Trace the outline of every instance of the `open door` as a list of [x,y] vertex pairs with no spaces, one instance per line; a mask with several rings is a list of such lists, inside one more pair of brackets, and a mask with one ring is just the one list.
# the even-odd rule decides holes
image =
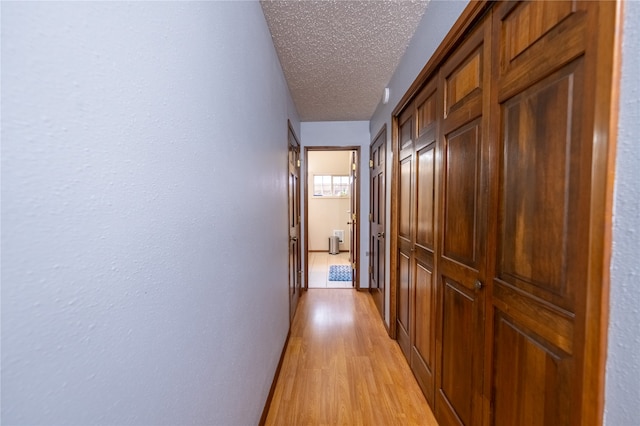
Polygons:
[[359,196],[358,191],[358,165],[358,155],[356,151],[351,152],[350,183],[350,191],[351,195],[350,210],[349,233],[350,231],[350,252],[349,252],[352,271],[352,287],[359,289],[359,281],[357,263],[359,246],[358,248],[358,233],[357,229],[358,221],[358,203],[357,201]]
[[289,251],[289,288],[290,310],[290,319],[292,322],[301,292],[302,273],[301,268],[300,209],[300,144],[289,122],[288,135],[288,203]]

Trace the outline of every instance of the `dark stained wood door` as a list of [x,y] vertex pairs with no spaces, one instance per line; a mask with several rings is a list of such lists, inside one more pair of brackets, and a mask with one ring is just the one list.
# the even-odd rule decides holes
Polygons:
[[489,152],[486,134],[487,103],[483,95],[489,92],[490,76],[490,46],[484,41],[490,37],[490,21],[484,20],[440,69],[440,86],[443,90],[444,108],[440,128],[441,178],[439,216],[439,233],[440,245],[437,256],[438,267],[440,318],[437,334],[436,415],[443,425],[464,425],[479,424],[482,418],[482,377],[484,362],[484,327],[486,268],[487,196],[489,165],[486,161]]
[[386,126],[384,126],[372,143],[370,149],[370,240],[369,248],[370,256],[370,262],[369,269],[370,283],[369,287],[380,315],[384,318],[385,284],[385,253],[386,193],[385,169],[386,165],[386,151],[387,147]]
[[[597,14],[616,7],[612,2],[579,2],[557,1],[502,4],[494,10],[494,73],[497,84],[497,114],[499,134],[499,166],[494,195],[497,207],[494,221],[496,252],[491,278],[493,297],[489,312],[493,325],[486,338],[492,343],[492,365],[486,369],[486,392],[490,392],[492,402],[487,420],[491,424],[567,425],[586,424],[580,413],[593,410],[592,406],[581,407],[595,392],[585,379],[596,366],[589,366],[584,355],[587,324],[587,285],[593,265],[589,264],[591,193],[603,182],[592,181],[594,145],[606,140],[589,128],[594,109],[600,107],[594,102],[595,72],[597,43],[590,41],[599,31],[595,26]],[[591,82],[587,78],[587,68],[591,66]]]
[[441,425],[562,425],[601,424],[603,411],[612,191],[614,176],[611,168],[615,144],[620,2],[566,1],[524,1],[520,2],[471,2],[444,43],[436,60],[430,61],[397,112],[393,144],[392,239],[392,319],[398,341]]
[[438,135],[438,117],[441,109],[438,99],[439,93],[436,78],[426,84],[415,100],[415,126],[416,130],[414,147],[415,169],[415,184],[413,212],[416,218],[412,221],[415,230],[414,235],[412,273],[413,332],[411,336],[411,367],[429,403],[434,404],[435,364],[436,347],[435,343],[436,331],[437,282],[434,270],[435,266],[436,235],[435,228],[436,198],[436,143]]
[[411,312],[413,308],[412,297],[412,275],[411,268],[414,250],[412,237],[414,232],[413,219],[414,177],[414,110],[409,108],[399,115],[398,124],[399,147],[398,164],[398,187],[399,191],[397,204],[398,212],[397,248],[396,259],[397,264],[396,279],[396,336],[399,344],[406,358],[410,362],[411,335],[412,331],[411,320]]
[[436,362],[437,282],[435,272],[435,255],[437,244],[435,227],[436,199],[436,154],[439,106],[437,79],[432,79],[399,116],[400,153],[398,157],[399,183],[398,269],[397,276],[397,339],[429,403],[434,404],[434,375]]
[[301,249],[300,226],[301,217],[300,204],[300,146],[297,137],[289,124],[288,137],[288,216],[289,238],[289,290],[290,312],[290,320],[292,321],[295,314],[299,298],[301,295],[302,268],[301,267]]
[[359,247],[358,243],[359,239],[358,228],[358,203],[359,195],[358,190],[359,186],[358,181],[358,151],[352,151],[350,157],[350,215],[351,215],[349,223],[350,241],[350,250],[349,254],[352,271],[352,287],[359,289],[358,258]]

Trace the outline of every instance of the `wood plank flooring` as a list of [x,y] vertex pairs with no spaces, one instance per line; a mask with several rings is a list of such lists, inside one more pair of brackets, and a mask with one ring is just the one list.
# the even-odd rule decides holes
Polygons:
[[267,425],[438,425],[396,342],[389,338],[370,295],[349,289],[311,289],[302,296],[292,327],[289,341],[266,422]]

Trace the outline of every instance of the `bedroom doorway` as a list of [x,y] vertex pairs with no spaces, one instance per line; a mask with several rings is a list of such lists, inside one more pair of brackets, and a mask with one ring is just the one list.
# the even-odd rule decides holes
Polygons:
[[359,147],[305,147],[305,154],[305,234],[305,278],[306,288],[359,288],[359,275],[358,260],[359,234],[358,230],[359,218],[359,188],[357,159],[359,152]]

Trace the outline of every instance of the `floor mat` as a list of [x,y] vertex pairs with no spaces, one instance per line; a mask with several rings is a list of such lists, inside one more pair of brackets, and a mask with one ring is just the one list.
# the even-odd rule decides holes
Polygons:
[[329,274],[328,281],[352,281],[352,270],[350,265],[329,265]]

